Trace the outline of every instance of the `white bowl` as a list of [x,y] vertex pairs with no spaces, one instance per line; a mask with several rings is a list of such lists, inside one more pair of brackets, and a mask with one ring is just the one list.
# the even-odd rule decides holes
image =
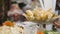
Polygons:
[[53,24],[46,24],[46,30],[50,31],[51,29],[52,31]]

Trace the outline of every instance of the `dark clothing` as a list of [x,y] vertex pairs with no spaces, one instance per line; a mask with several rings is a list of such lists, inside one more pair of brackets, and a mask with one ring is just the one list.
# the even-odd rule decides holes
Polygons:
[[25,17],[21,15],[20,17],[20,21],[22,21],[22,22],[26,20],[26,18]]
[[3,20],[0,18],[0,27],[2,24]]
[[58,14],[60,15],[60,0],[57,0],[56,5],[56,10],[58,10]]
[[3,16],[1,13],[0,18],[0,26],[7,20],[7,16],[4,14]]
[[56,6],[56,10],[60,10],[60,8],[57,4]]
[[19,3],[19,6],[22,10],[23,8],[24,7],[27,5],[24,3]]

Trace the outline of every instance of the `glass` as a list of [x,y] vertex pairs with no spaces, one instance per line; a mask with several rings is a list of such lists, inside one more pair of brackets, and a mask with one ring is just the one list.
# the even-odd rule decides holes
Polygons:
[[44,34],[44,31],[43,24],[37,24],[39,25],[37,29],[37,34]]
[[46,24],[46,29],[47,31],[51,31],[53,26],[53,23],[49,23],[51,24]]
[[31,22],[23,22],[25,23],[24,28],[24,34],[36,34],[37,32],[37,27],[35,23]]

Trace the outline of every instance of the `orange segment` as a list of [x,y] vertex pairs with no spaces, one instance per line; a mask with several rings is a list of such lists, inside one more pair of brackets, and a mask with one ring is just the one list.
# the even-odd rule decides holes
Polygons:
[[3,27],[4,25],[9,26],[13,26],[15,24],[11,23],[13,22],[7,21],[3,23]]
[[44,32],[38,31],[37,30],[37,34],[44,34]]

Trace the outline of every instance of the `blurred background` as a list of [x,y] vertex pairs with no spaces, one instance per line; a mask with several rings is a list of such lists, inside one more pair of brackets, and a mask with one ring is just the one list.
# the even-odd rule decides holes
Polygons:
[[[23,7],[24,7],[29,3],[30,3],[31,0],[0,0],[0,22],[3,22],[7,20],[8,18],[7,13],[10,8],[11,4],[16,3],[18,4],[21,9],[23,9]],[[58,14],[60,14],[60,0],[55,1],[57,2],[56,5],[56,10],[58,10]],[[39,2],[38,0],[36,1]]]

